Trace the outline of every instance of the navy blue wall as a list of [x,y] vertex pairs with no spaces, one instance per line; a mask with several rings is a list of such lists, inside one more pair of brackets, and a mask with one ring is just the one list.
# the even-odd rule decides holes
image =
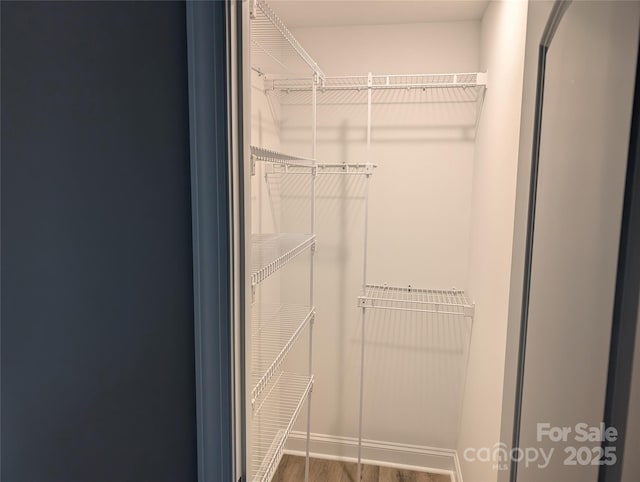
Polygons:
[[2,482],[192,481],[196,479],[196,452],[192,262],[185,4],[178,2],[147,2],[9,3],[1,3],[1,229],[1,374]]

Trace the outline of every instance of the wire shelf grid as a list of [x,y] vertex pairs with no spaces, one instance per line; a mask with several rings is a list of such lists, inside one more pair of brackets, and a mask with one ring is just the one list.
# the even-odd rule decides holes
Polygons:
[[[319,163],[315,165],[317,175],[371,175],[378,165],[371,163],[345,163]],[[289,165],[284,165],[276,164],[267,173],[268,175],[285,174],[308,174],[307,166],[302,167]]]
[[260,147],[254,146],[250,146],[252,160],[267,162],[284,166],[296,167],[309,169],[313,167],[315,160],[308,158],[286,154]]
[[[487,84],[487,74],[482,72],[467,73],[425,74],[389,74],[366,76],[347,76],[325,77],[318,87],[318,92],[320,93],[332,90],[365,90],[369,88],[376,89],[411,89],[418,88],[422,89],[435,88],[467,88],[480,87],[485,88]],[[293,92],[300,91],[311,91],[313,83],[312,79],[302,78],[276,78],[272,79],[265,79],[265,91]]]
[[300,254],[315,245],[315,235],[303,234],[290,234],[277,233],[273,234],[252,234],[252,266],[251,283],[253,288],[276,272]]
[[372,86],[375,88],[434,88],[467,87],[486,86],[486,74],[482,73],[447,73],[445,74],[412,74],[404,75],[400,74],[388,75],[376,75],[372,76]]
[[341,163],[328,163],[318,164],[318,174],[344,174],[367,175],[372,174],[377,165],[372,163],[350,163],[345,162]]
[[[317,90],[316,104],[320,106],[363,105],[367,103],[366,93],[370,86],[375,95],[371,98],[372,105],[405,104],[411,105],[430,104],[470,104],[478,117],[483,103],[487,84],[487,73],[473,73],[439,74],[377,75],[372,75],[370,84],[367,76],[336,77],[327,77]],[[305,79],[265,79],[265,93],[281,106],[292,106],[309,105],[312,101],[312,81]]]
[[[373,170],[377,165],[370,163],[319,163],[314,159],[286,154],[260,147],[254,146],[250,146],[252,160],[255,161],[267,162],[273,165],[269,173],[276,174],[288,173],[303,174],[311,174],[315,168],[317,174],[361,174],[365,175],[372,174]],[[252,174],[256,170],[252,168]]]
[[308,76],[312,79],[314,75],[321,79],[325,77],[324,72],[296,39],[265,0],[254,0],[251,16],[251,56],[252,68],[262,74],[275,75],[289,75]]
[[305,328],[311,323],[315,314],[314,308],[302,305],[259,304],[252,311],[252,331],[253,335],[252,354],[252,376],[254,388],[251,393],[251,399],[252,405],[259,403],[261,395],[268,386],[270,381],[276,376],[281,365]]
[[453,289],[449,290],[414,288],[410,286],[406,287],[400,287],[376,284],[366,284],[365,296],[359,296],[359,306],[367,308],[433,313],[452,315],[473,318],[475,305],[468,300],[463,290]]
[[256,409],[254,413],[252,448],[251,481],[256,482],[269,482],[273,477],[282,457],[285,443],[291,431],[300,412],[312,389],[314,381],[313,376],[297,375],[281,372],[264,400]]

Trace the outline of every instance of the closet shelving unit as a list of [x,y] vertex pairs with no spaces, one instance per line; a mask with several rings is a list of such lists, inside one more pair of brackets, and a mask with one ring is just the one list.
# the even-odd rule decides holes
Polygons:
[[[358,444],[358,464],[356,481],[361,481],[362,438],[364,387],[364,363],[367,310],[387,310],[411,313],[419,313],[444,316],[449,322],[457,322],[458,319],[467,320],[472,324],[475,309],[475,305],[469,301],[463,290],[451,289],[434,289],[416,288],[409,285],[405,287],[391,286],[384,284],[369,284],[365,282],[362,295],[358,297],[358,305],[361,311],[361,327],[362,331],[361,346],[360,404],[360,413]],[[365,263],[364,276],[366,281],[366,265]]]
[[[252,306],[251,315],[251,353],[248,377],[251,387],[250,397],[251,407],[251,461],[248,467],[250,480],[254,482],[267,482],[271,480],[281,459],[287,438],[306,401],[309,404],[314,381],[310,354],[308,373],[303,375],[283,371],[282,366],[288,354],[301,337],[304,330],[309,328],[309,354],[313,340],[312,328],[315,316],[312,294],[309,305],[269,304],[256,302],[256,292],[260,285],[302,253],[311,253],[311,264],[315,247],[315,235],[292,233],[252,234],[251,265]],[[313,273],[309,281],[310,293],[313,293]]]
[[[311,253],[311,264],[313,265],[315,246],[314,222],[312,213],[311,233],[264,233],[252,235],[251,264],[252,309],[251,316],[251,366],[249,376],[252,385],[250,397],[252,416],[251,445],[250,480],[254,482],[267,482],[271,480],[282,457],[284,445],[306,401],[309,405],[314,381],[311,364],[311,351],[313,340],[313,325],[315,314],[313,303],[313,269],[309,280],[310,298],[309,305],[273,304],[257,303],[256,292],[261,283],[268,282],[269,277],[282,269],[291,261],[304,253]],[[282,366],[287,356],[306,328],[309,328],[309,365],[307,374],[301,375],[283,371]],[[293,160],[263,156],[256,160],[283,165]],[[313,193],[310,194],[314,210]]]
[[[388,101],[394,91],[409,92],[416,90],[423,92],[422,102],[437,102],[466,103],[475,105],[475,129],[477,129],[487,85],[487,74],[482,72],[466,73],[383,75],[325,77],[317,86],[302,78],[265,79],[265,90],[268,95],[275,96],[282,105],[293,105],[306,104],[311,100],[315,104],[329,103],[337,106],[342,102],[354,103],[354,96],[349,92],[366,92],[367,112],[367,168],[357,171],[368,175],[365,187],[365,220],[362,285],[358,303],[361,318],[360,391],[357,481],[361,478],[365,351],[367,310],[392,310],[401,312],[426,313],[445,316],[449,321],[458,318],[473,321],[474,304],[467,299],[464,291],[455,289],[433,289],[392,286],[384,284],[369,284],[367,277],[368,216],[369,202],[369,177],[372,172],[371,153],[372,105],[376,103],[372,95],[373,91],[388,91],[384,101]],[[407,100],[398,99],[398,103],[415,103],[415,97]]]
[[[281,105],[310,105],[312,113],[312,135],[311,158],[284,153],[251,145],[251,173],[256,174],[256,162],[266,163],[269,167],[265,174],[311,175],[311,229],[309,233],[261,234],[253,236],[251,285],[254,304],[252,314],[251,398],[253,435],[251,442],[250,480],[254,482],[270,482],[281,459],[285,443],[306,400],[308,406],[305,481],[308,481],[311,399],[314,381],[312,367],[313,325],[315,317],[314,297],[315,209],[316,179],[318,175],[362,175],[366,176],[365,193],[363,268],[361,294],[358,298],[362,328],[357,481],[361,478],[362,427],[365,342],[367,310],[386,310],[439,314],[473,320],[474,306],[460,289],[431,289],[370,284],[367,279],[367,265],[369,182],[376,166],[371,160],[371,140],[373,91],[423,91],[422,102],[474,103],[476,107],[475,128],[477,128],[487,85],[487,74],[482,72],[430,74],[394,74],[328,77],[295,38],[265,0],[250,0],[251,28],[251,68],[263,78],[266,97],[276,96]],[[316,158],[316,121],[317,105],[354,102],[350,92],[366,92],[367,114],[367,160],[360,163],[319,163]],[[257,286],[306,250],[310,252],[310,306],[277,305],[259,305],[255,303]],[[308,375],[297,375],[281,371],[282,363],[307,326],[309,329],[309,358]],[[398,103],[413,103],[416,99],[407,99]]]
[[[309,233],[261,233],[252,235],[251,258],[251,278],[252,300],[250,336],[247,346],[250,351],[250,368],[246,371],[250,387],[250,414],[247,425],[250,438],[248,442],[247,475],[250,482],[268,482],[273,478],[282,457],[286,441],[305,403],[307,404],[307,457],[304,480],[308,482],[311,399],[314,382],[312,365],[313,325],[315,318],[314,298],[315,228],[315,180],[317,173],[317,163],[314,159],[281,153],[258,146],[251,146],[251,175],[256,174],[255,162],[265,163],[272,169],[309,175],[311,179],[311,220]],[[264,0],[251,0],[250,5],[251,68],[263,76],[301,75],[309,78],[314,84],[325,75]],[[310,253],[309,305],[263,304],[257,295],[258,288],[273,275],[303,253]],[[288,354],[298,342],[306,328],[309,333],[308,366],[305,374],[290,373],[282,368]],[[315,158],[315,121],[312,153]]]
[[[271,169],[281,173],[311,175],[312,234],[280,233],[256,234],[252,235],[251,272],[252,299],[255,303],[258,286],[303,252],[311,251],[310,305],[254,304],[252,311],[251,403],[254,429],[251,446],[253,462],[251,467],[252,481],[269,481],[273,476],[281,459],[285,443],[305,401],[310,401],[314,381],[311,369],[311,354],[313,339],[312,325],[315,319],[313,266],[316,241],[315,232],[315,177],[321,174],[371,174],[375,166],[369,163],[319,163],[314,159],[286,154],[251,145],[251,163],[262,162],[269,164]],[[306,327],[310,327],[309,354],[309,374],[304,376],[283,372],[280,367]],[[304,478],[308,480],[308,462]],[[252,173],[257,172],[252,166]]]
[[[360,381],[360,399],[358,433],[358,459],[356,480],[360,482],[362,471],[362,442],[364,387],[365,348],[367,310],[378,309],[406,312],[417,312],[459,317],[473,320],[474,306],[466,297],[464,291],[454,289],[450,290],[392,286],[384,284],[369,284],[367,276],[369,192],[368,178],[365,187],[365,218],[362,283],[361,294],[358,298],[361,324]],[[358,91],[367,89],[367,134],[366,138],[368,159],[371,159],[372,93],[377,90],[390,91],[410,91],[417,89],[428,93],[426,102],[450,102],[472,103],[476,106],[474,127],[477,129],[487,84],[487,73],[470,73],[427,74],[399,75],[375,75],[371,73],[366,77],[342,77],[326,79],[323,87],[324,91]],[[287,86],[284,91],[288,94],[292,92],[291,86]],[[273,85],[284,85],[283,81],[276,81]],[[446,94],[451,92],[455,94],[450,97]]]

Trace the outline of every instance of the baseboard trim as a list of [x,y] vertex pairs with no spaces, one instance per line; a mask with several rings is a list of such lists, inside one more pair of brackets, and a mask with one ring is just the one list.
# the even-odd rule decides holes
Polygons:
[[454,453],[454,458],[455,470],[456,480],[459,482],[463,482],[461,467],[458,454],[456,450]]
[[[463,482],[457,452],[452,449],[445,449],[432,447],[363,439],[362,444],[362,463],[395,468],[449,475],[453,482]],[[357,438],[312,433],[310,439],[310,455],[315,458],[351,462],[357,462],[357,452],[358,442]],[[285,449],[285,453],[304,456],[306,452],[306,432],[292,431]]]

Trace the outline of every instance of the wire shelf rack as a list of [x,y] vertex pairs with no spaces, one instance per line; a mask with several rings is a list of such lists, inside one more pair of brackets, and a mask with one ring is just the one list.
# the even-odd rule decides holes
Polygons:
[[[286,154],[256,146],[250,146],[252,161],[270,162],[273,166],[270,173],[284,173],[307,174],[312,173],[315,167],[317,174],[361,174],[365,175],[372,174],[373,170],[377,165],[370,163],[319,163],[314,159]],[[256,169],[252,166],[252,175]]]
[[253,335],[252,358],[252,374],[254,386],[251,393],[252,406],[259,402],[260,396],[269,385],[270,381],[276,376],[281,365],[303,331],[313,319],[315,312],[313,307],[300,305],[259,304],[252,309],[252,331]]
[[[371,101],[373,105],[402,104],[460,104],[475,105],[479,114],[484,100],[487,84],[487,74],[481,72],[471,73],[384,75],[360,76],[338,77],[328,77],[318,86],[316,100],[317,106],[332,106],[366,104],[367,100],[366,92],[370,87],[374,93]],[[294,79],[280,78],[282,79],[265,79],[265,93],[281,106],[291,106],[310,105],[312,101],[312,80],[300,78]]]
[[358,175],[368,175],[372,174],[377,165],[372,163],[350,163],[344,162],[342,163],[328,163],[318,164],[318,174],[330,174],[337,175],[335,174]]
[[250,146],[251,156],[251,173],[253,176],[256,172],[255,165],[255,161],[267,162],[279,167],[281,171],[288,172],[290,168],[296,168],[296,172],[301,173],[311,174],[315,163],[315,160],[308,158],[291,155],[256,146]]
[[[372,163],[345,163],[319,163],[315,165],[317,174],[321,175],[372,175],[377,165]],[[283,174],[308,174],[308,168],[298,166],[274,164],[270,171],[267,172],[268,175]]]
[[315,235],[303,234],[288,234],[276,233],[274,234],[253,234],[251,250],[252,252],[252,266],[251,283],[253,288],[276,272],[300,254],[315,245]]
[[[349,76],[325,77],[317,88],[320,93],[332,90],[365,90],[369,88],[376,89],[430,89],[487,87],[487,74],[482,72],[467,73],[421,74],[388,74],[365,76]],[[265,91],[283,91],[287,92],[306,91],[311,91],[313,83],[311,79],[303,78],[277,78],[273,79],[265,79]]]
[[312,79],[315,75],[321,79],[325,77],[324,72],[296,39],[265,0],[252,0],[250,33],[251,43],[251,58],[252,68],[262,74],[269,75],[290,75],[307,76]]
[[251,467],[251,481],[256,482],[269,482],[272,478],[282,457],[285,443],[306,400],[311,392],[314,381],[313,376],[304,376],[281,372],[262,403],[255,410],[255,416],[252,441],[252,449],[253,461]]
[[400,287],[376,284],[366,284],[365,295],[358,298],[360,307],[379,309],[445,314],[473,318],[474,314],[474,304],[469,301],[463,291],[454,289],[448,290],[414,288],[410,286],[406,287]]
[[286,154],[260,147],[255,146],[251,146],[251,156],[253,160],[268,162],[276,164],[306,168],[311,168],[315,162],[315,160],[308,158]]

